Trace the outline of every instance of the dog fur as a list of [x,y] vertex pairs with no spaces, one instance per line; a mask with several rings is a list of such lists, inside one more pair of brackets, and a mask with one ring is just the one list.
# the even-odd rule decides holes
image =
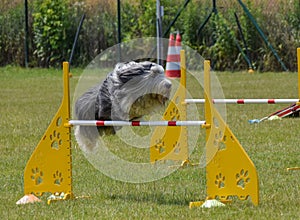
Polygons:
[[[115,66],[114,70],[108,74],[105,80],[101,83],[95,86],[81,96],[75,103],[75,115],[78,120],[118,120],[127,121],[136,120],[155,111],[156,107],[164,106],[165,102],[169,99],[172,84],[165,76],[163,67],[157,64],[147,61],[136,63],[138,62],[130,61],[132,62],[119,63]],[[92,150],[95,146],[99,135],[112,134],[121,127],[97,127],[77,126],[75,129],[75,136],[79,145],[85,149]]]

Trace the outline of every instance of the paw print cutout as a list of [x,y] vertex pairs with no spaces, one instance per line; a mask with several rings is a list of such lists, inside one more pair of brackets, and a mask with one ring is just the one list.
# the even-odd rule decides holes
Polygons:
[[36,182],[34,183],[37,185],[38,185],[42,183],[43,181],[43,172],[37,167],[35,168],[34,168],[30,171],[32,171],[31,179]]
[[248,184],[250,181],[249,173],[246,169],[246,172],[243,168],[239,173],[236,174],[236,178],[237,186],[241,187],[243,189],[245,188],[246,184]]
[[217,176],[216,174],[215,185],[219,188],[224,188],[225,186],[225,176],[223,176],[220,172]]
[[52,134],[50,136],[50,140],[52,141],[51,145],[51,148],[57,149],[58,150],[62,143],[62,141],[60,133],[55,130],[54,130]]
[[170,116],[170,120],[172,121],[176,119],[176,120],[180,120],[180,117],[179,110],[175,107],[174,106],[172,110],[168,112]]
[[63,182],[63,180],[62,173],[57,170],[53,175],[54,180],[54,184],[59,185]]
[[163,141],[160,139],[156,141],[156,143],[155,147],[157,151],[161,154],[161,153],[165,152],[165,145],[164,141]]
[[179,143],[176,141],[173,145],[174,152],[175,154],[179,154],[181,150],[180,147],[180,143]]

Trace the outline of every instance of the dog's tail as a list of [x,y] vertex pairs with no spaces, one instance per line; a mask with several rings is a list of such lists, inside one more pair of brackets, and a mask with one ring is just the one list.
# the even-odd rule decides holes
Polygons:
[[[97,107],[97,97],[99,90],[99,86],[97,86],[92,88],[81,96],[76,102],[75,105],[75,115],[78,120],[94,120],[96,119],[95,114]],[[97,128],[98,127],[90,126],[77,126],[75,129],[75,135],[76,139],[80,146],[88,150],[90,150],[94,147],[95,147],[98,136],[99,138],[99,134]]]

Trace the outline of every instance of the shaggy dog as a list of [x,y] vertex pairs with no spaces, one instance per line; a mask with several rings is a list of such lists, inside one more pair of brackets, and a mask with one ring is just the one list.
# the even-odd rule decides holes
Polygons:
[[[141,62],[139,63],[131,61],[126,63],[118,63],[115,67],[113,71],[109,73],[103,82],[95,86],[81,96],[75,103],[75,115],[78,120],[117,120],[128,121],[135,120],[151,113],[158,107],[164,105],[169,98],[171,90],[171,82],[165,78],[163,66],[147,61]],[[84,149],[91,150],[95,147],[97,139],[99,135],[110,134],[115,134],[115,130],[121,129],[118,127],[97,127],[77,126],[75,129],[75,136],[78,143]]]

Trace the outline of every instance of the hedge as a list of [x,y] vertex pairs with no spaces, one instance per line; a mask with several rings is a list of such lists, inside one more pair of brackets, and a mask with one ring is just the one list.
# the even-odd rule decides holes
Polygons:
[[[34,67],[48,67],[59,66],[63,60],[68,60],[76,30],[82,15],[86,14],[72,63],[75,66],[85,66],[98,54],[117,43],[117,1],[113,0],[28,0],[29,10],[29,66]],[[218,13],[213,13],[202,31],[198,33],[199,28],[212,10],[212,0],[191,0],[184,9],[172,28],[170,32],[180,31],[183,43],[193,48],[206,58],[212,60],[213,68],[217,70],[242,70],[250,67],[242,55],[246,53],[246,49],[242,36],[247,44],[248,56],[254,68],[260,71],[282,71],[282,67],[236,0],[220,1],[216,0]],[[300,46],[300,1],[274,0],[243,0],[245,4],[288,69],[296,72],[296,48]],[[19,0],[11,1],[2,0],[0,19],[0,66],[11,65],[17,65],[24,66],[24,1]],[[122,36],[123,41],[141,37],[156,37],[156,0],[121,0]],[[164,7],[163,30],[166,29],[186,0],[160,0]],[[239,31],[236,21],[235,14],[238,18],[242,32]],[[165,35],[168,39],[169,32]]]

